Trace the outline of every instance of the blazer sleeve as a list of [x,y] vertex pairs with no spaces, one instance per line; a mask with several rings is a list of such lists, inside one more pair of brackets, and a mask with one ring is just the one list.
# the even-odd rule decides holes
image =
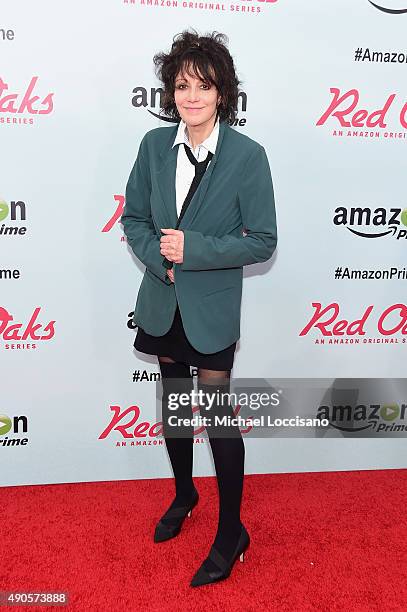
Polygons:
[[125,195],[125,204],[121,220],[128,243],[136,257],[153,273],[168,284],[172,282],[168,276],[166,268],[162,264],[164,258],[160,251],[160,241],[156,233],[152,219],[150,205],[151,183],[148,161],[146,134],[141,141],[137,157],[127,183]]
[[270,168],[264,146],[258,145],[248,159],[238,190],[238,197],[243,226],[248,235],[240,237],[229,235],[221,237],[216,237],[205,235],[198,231],[184,230],[184,246],[183,263],[178,265],[185,270],[202,270],[233,267],[239,267],[268,260],[272,255],[277,245],[277,236],[276,217],[273,186]]

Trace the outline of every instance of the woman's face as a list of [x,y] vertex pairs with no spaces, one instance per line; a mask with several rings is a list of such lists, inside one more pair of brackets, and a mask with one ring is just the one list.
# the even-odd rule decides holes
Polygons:
[[191,76],[185,71],[180,71],[176,77],[174,96],[176,105],[181,118],[184,120],[186,124],[195,127],[209,123],[214,123],[216,114],[217,106],[221,99],[216,86],[210,83],[204,83],[201,79],[196,76]]

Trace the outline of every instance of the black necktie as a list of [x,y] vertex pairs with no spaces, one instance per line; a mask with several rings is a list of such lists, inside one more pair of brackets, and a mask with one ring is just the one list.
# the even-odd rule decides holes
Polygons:
[[[198,163],[189,146],[184,143],[184,149],[189,160],[195,167],[195,174],[186,197],[182,205],[181,211],[177,221],[175,229],[177,229],[194,194],[198,187],[200,182],[213,155],[209,150],[206,159]],[[163,266],[170,270],[173,266],[173,262],[168,260],[167,258],[163,258]]]

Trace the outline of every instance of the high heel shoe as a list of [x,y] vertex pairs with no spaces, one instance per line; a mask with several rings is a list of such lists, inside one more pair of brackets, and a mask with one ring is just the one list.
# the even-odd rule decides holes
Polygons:
[[[165,515],[160,520],[156,526],[154,537],[154,542],[157,543],[169,540],[176,536],[180,533],[182,525],[186,517],[186,516],[191,517],[193,508],[197,505],[199,498],[198,492],[195,488],[190,504],[186,506],[173,508],[167,511]],[[163,523],[162,520],[167,519],[178,519],[177,522],[170,524]]]
[[247,549],[250,543],[250,538],[248,532],[242,524],[240,537],[234,553],[231,560],[227,562],[214,546],[212,546],[207,559],[211,560],[219,569],[219,571],[212,571],[208,572],[205,568],[203,563],[192,579],[190,585],[194,587],[213,583],[228,578],[237,559],[239,556],[242,563],[244,560],[244,553]]

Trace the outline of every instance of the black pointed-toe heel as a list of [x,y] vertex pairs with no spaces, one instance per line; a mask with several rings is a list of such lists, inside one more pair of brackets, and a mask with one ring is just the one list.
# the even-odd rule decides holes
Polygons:
[[248,532],[242,524],[241,532],[237,546],[232,558],[231,561],[226,561],[213,545],[207,558],[210,560],[220,569],[217,571],[212,571],[208,572],[205,568],[203,563],[192,579],[190,585],[194,587],[217,582],[228,578],[237,559],[239,557],[242,563],[244,560],[244,554],[250,543],[250,538]]
[[[186,506],[174,508],[168,511],[160,520],[156,526],[155,530],[154,539],[155,543],[166,541],[175,537],[180,533],[183,523],[186,517],[191,517],[193,508],[197,505],[199,498],[198,492],[195,488],[190,504]],[[179,519],[172,524],[166,524],[161,521],[164,519]]]

